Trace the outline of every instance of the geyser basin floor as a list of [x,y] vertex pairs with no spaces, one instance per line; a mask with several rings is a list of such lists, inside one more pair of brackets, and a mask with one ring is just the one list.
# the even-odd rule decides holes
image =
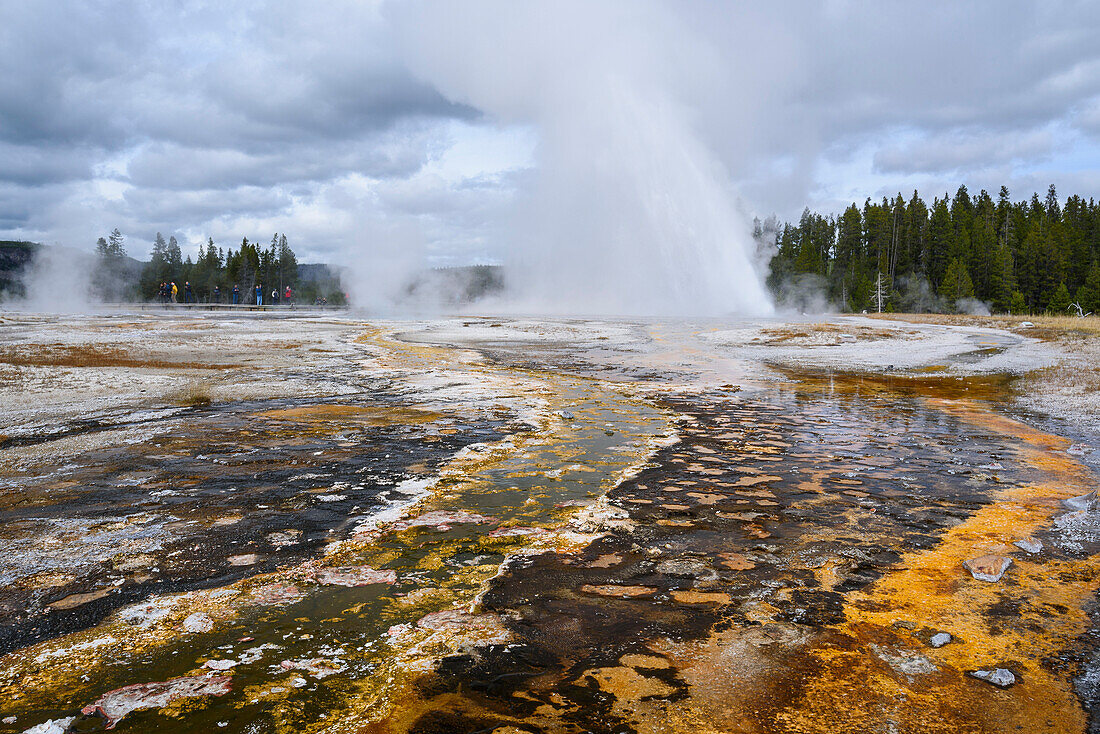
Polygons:
[[[1002,371],[1060,355],[1023,336],[851,320],[827,324],[693,324],[476,319],[378,324],[334,320],[90,319],[79,322],[11,317],[5,328],[0,401],[11,408],[0,458],[1,625],[0,731],[21,732],[51,720],[56,730],[535,732],[808,731],[1086,731],[1092,700],[1099,513],[1088,500],[1068,509],[1061,501],[1093,490],[1096,477],[1076,459],[1086,448],[1009,418],[1017,402]],[[998,582],[979,581],[961,564],[980,557],[1013,560]],[[874,355],[927,354],[883,375]],[[971,673],[1010,670],[1015,683],[1003,689]]]

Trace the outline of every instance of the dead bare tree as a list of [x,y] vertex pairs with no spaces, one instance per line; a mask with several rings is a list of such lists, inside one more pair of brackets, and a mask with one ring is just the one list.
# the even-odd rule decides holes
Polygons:
[[1083,318],[1092,315],[1092,312],[1084,312],[1082,307],[1079,302],[1072,302],[1068,308],[1075,311],[1078,318]]
[[876,304],[877,312],[882,313],[886,297],[885,292],[885,284],[882,272],[878,272],[876,277],[875,286],[874,299]]

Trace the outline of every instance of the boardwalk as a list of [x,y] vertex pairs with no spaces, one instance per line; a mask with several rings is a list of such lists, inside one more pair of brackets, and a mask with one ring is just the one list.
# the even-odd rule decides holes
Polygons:
[[235,311],[309,312],[314,312],[346,310],[348,306],[324,305],[282,305],[272,305],[209,303],[151,303],[127,304],[116,304],[121,307],[134,308],[141,310],[166,310]]

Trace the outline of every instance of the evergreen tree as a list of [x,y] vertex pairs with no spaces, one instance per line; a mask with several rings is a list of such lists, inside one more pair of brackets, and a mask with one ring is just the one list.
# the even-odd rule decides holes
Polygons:
[[884,199],[882,204],[872,204],[869,199],[865,202],[863,215],[865,250],[868,259],[867,267],[876,273],[889,271],[889,255],[892,237],[892,225],[888,202]]
[[118,301],[127,297],[134,289],[134,284],[127,281],[125,265],[126,256],[123,236],[116,227],[106,240],[101,237],[97,240],[96,247],[97,258],[92,278],[93,289],[98,296],[107,301]]
[[957,258],[965,262],[969,261],[971,250],[971,235],[973,226],[974,206],[965,185],[960,186],[951,204],[950,212],[951,222],[954,236],[949,253],[949,258]]
[[853,203],[844,212],[838,221],[835,251],[835,261],[833,271],[833,283],[829,295],[850,310],[862,309],[862,305],[854,300],[857,291],[856,284],[861,264],[862,236],[863,225],[860,210]]
[[1094,260],[1083,283],[1076,292],[1076,302],[1080,305],[1084,312],[1090,312],[1094,314],[1100,314],[1100,263]]
[[126,256],[125,250],[123,245],[124,239],[119,229],[115,228],[110,234],[107,246],[107,254],[111,257],[120,260]]
[[169,268],[166,256],[167,245],[161,233],[157,232],[152,248],[149,261],[143,268],[140,286],[140,295],[145,300],[150,300],[158,296],[160,283],[170,281]]
[[905,275],[911,272],[927,274],[927,263],[924,258],[925,254],[925,238],[927,233],[929,212],[927,206],[921,198],[915,189],[906,210],[907,222],[905,232],[906,248],[908,252],[908,261],[912,264],[909,270],[901,270],[897,275]]
[[928,228],[926,243],[926,255],[925,260],[928,266],[928,276],[933,287],[937,289],[945,276],[951,254],[955,249],[954,230],[947,204],[946,198],[942,200],[937,198],[934,202]]
[[972,247],[968,263],[968,268],[972,277],[976,295],[983,300],[993,300],[993,291],[994,271],[998,265],[996,258],[999,251],[996,241],[996,236],[991,223],[981,216],[976,216],[973,221],[972,242]]
[[1003,312],[1011,310],[1011,300],[1015,287],[1011,249],[1002,245],[996,245],[992,259],[989,274],[990,279],[988,292],[985,298],[991,301],[994,310]]
[[1070,308],[1071,300],[1070,294],[1067,287],[1064,282],[1055,289],[1047,305],[1047,310],[1052,314],[1056,315],[1060,314],[1064,315]]
[[1043,234],[1038,226],[1029,231],[1024,241],[1020,256],[1016,264],[1016,272],[1018,287],[1026,302],[1029,311],[1035,311],[1042,310],[1043,304],[1042,294],[1044,281],[1042,270],[1044,258],[1043,250],[1045,243]]
[[283,291],[287,285],[297,290],[298,280],[298,264],[295,254],[289,246],[286,235],[282,234],[279,241],[278,258],[278,265],[280,273],[280,282]]
[[905,201],[899,192],[892,203],[891,216],[891,241],[888,266],[888,275],[892,284],[895,280],[898,274],[911,272],[913,268],[913,257],[909,242],[908,229],[911,223],[907,213]]
[[183,262],[181,249],[175,237],[171,236],[165,251],[165,258],[168,265],[171,280],[180,281],[183,276]]
[[1059,204],[1055,185],[1052,182],[1049,186],[1045,202],[1045,208],[1047,217],[1050,223],[1058,222],[1061,218],[1061,212]]
[[960,258],[955,258],[950,261],[944,277],[938,290],[939,295],[953,305],[957,305],[960,300],[974,297],[974,288],[969,274],[965,264]]
[[1017,315],[1027,313],[1029,313],[1025,297],[1020,291],[1013,291],[1010,301],[1010,305],[1009,309],[1011,313]]
[[1067,259],[1066,270],[1066,278],[1067,286],[1071,292],[1082,286],[1088,274],[1092,262],[1093,256],[1090,240],[1093,219],[1088,202],[1084,201],[1081,197],[1075,195],[1068,198],[1062,213],[1060,234],[1064,242],[1064,251]]

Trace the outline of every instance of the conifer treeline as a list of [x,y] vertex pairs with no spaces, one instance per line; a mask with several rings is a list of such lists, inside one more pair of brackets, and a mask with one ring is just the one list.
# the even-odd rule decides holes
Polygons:
[[214,301],[214,287],[221,288],[220,300],[227,301],[234,285],[240,286],[243,301],[250,297],[256,285],[262,286],[265,300],[273,289],[282,296],[289,285],[300,302],[311,302],[320,298],[333,305],[345,304],[346,297],[336,276],[313,275],[300,281],[297,259],[285,236],[276,233],[266,249],[244,238],[238,250],[218,248],[210,237],[205,246],[200,246],[197,262],[188,255],[186,260],[174,235],[166,241],[158,231],[153,244],[149,262],[143,264],[127,257],[122,233],[116,227],[108,238],[100,237],[96,245],[97,260],[92,282],[95,295],[108,301],[153,300],[159,296],[161,284],[175,283],[182,292],[185,283],[190,283],[194,298],[200,302]]
[[155,297],[162,282],[175,282],[180,288],[189,281],[197,299],[201,301],[209,300],[214,287],[218,286],[224,294],[236,284],[248,295],[256,285],[262,285],[267,292],[275,288],[281,295],[286,286],[298,289],[298,263],[285,235],[274,234],[268,248],[262,248],[244,238],[239,250],[222,251],[210,237],[205,247],[200,247],[197,261],[193,262],[189,254],[185,261],[175,236],[166,241],[158,231],[152,248],[150,260],[143,269],[140,286],[140,296],[147,301]]
[[1100,204],[1074,195],[1061,204],[1053,184],[1043,201],[1034,193],[1029,201],[1012,202],[1007,188],[1002,186],[996,201],[984,190],[972,197],[963,185],[953,197],[934,198],[930,207],[915,190],[907,202],[901,195],[876,203],[867,198],[861,210],[854,202],[839,217],[822,215],[805,210],[797,224],[756,221],[755,236],[762,245],[776,247],[768,283],[781,300],[803,298],[808,289],[823,289],[831,304],[853,311],[876,310],[880,294],[883,310],[912,311],[967,310],[977,299],[997,312],[1030,313],[1075,313],[1074,302],[1085,311],[1100,312]]

